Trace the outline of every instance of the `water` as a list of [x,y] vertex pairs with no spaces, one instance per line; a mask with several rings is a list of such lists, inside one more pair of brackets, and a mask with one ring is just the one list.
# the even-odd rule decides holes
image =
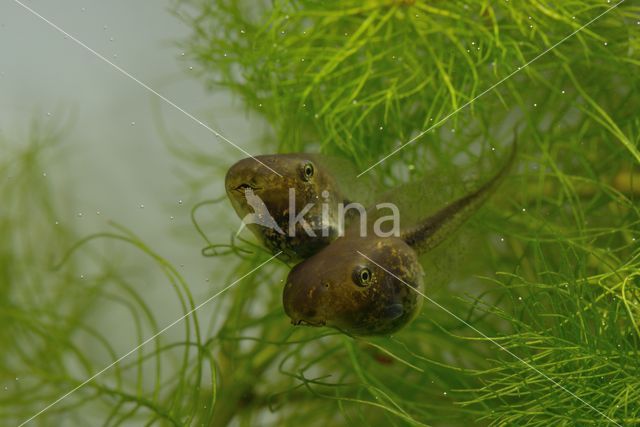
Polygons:
[[[33,120],[65,128],[60,161],[47,165],[41,179],[51,180],[57,190],[55,196],[65,207],[66,216],[52,218],[52,224],[68,227],[83,235],[109,229],[108,221],[114,221],[132,230],[148,245],[178,268],[189,284],[197,304],[227,284],[223,280],[229,273],[222,259],[201,257],[200,250],[204,244],[190,225],[189,212],[194,201],[224,195],[223,178],[214,176],[197,196],[177,174],[180,168],[193,168],[169,152],[159,128],[158,110],[165,127],[208,155],[219,159],[220,165],[231,164],[245,155],[216,138],[211,132],[66,36],[16,3],[8,1],[0,3],[0,134],[10,144],[25,144]],[[172,43],[187,35],[189,29],[168,12],[169,1],[133,2],[118,0],[109,2],[65,0],[56,2],[32,1],[25,4],[75,38],[248,151],[254,152],[257,121],[244,115],[229,94],[222,91],[207,93],[200,82],[188,74],[189,65]],[[175,294],[165,278],[157,272],[148,272],[146,283],[138,283],[147,303],[163,315],[156,319],[161,328],[175,320],[181,313]],[[128,351],[135,336],[129,317],[106,306],[97,308],[92,315],[93,325],[103,325],[105,335],[121,355]],[[216,229],[211,229],[212,238],[228,239],[228,230],[237,229],[237,220],[231,206],[223,203],[216,210]],[[197,174],[210,173],[205,164]],[[91,276],[82,274],[83,284]],[[69,387],[60,387],[61,395]]]
[[[189,196],[188,190],[176,174],[177,167],[184,166],[164,146],[153,110],[159,107],[166,127],[208,153],[232,163],[245,155],[221,142],[204,128],[26,10],[13,2],[3,2],[0,6],[0,110],[0,130],[11,143],[24,142],[33,118],[46,123],[65,123],[67,117],[74,116],[64,140],[64,161],[50,165],[42,177],[55,181],[61,192],[72,191],[68,212],[77,212],[77,216],[57,219],[82,233],[92,232],[105,228],[107,219],[116,221],[132,229],[146,242],[176,264],[185,264],[185,276],[204,277],[214,266],[215,260],[204,261],[199,255],[196,233],[176,238],[172,217],[184,224],[187,220],[189,208],[175,201]],[[53,23],[246,149],[251,150],[255,135],[255,123],[240,112],[230,96],[222,91],[207,94],[198,80],[191,78],[185,70],[189,66],[180,57],[180,51],[169,44],[188,35],[188,28],[168,12],[169,2],[85,1],[70,1],[56,2],[31,2],[27,5]],[[215,197],[223,193],[222,183],[213,181],[203,196]]]
[[[354,31],[376,13],[321,15],[282,9],[274,21],[257,8],[237,13],[249,19],[214,22],[213,53],[202,65],[188,62],[193,47],[178,46],[192,31],[166,10],[172,2],[20,0],[43,16],[39,19],[14,0],[0,3],[0,141],[24,146],[34,122],[65,127],[58,157],[33,169],[26,180],[17,163],[6,168],[4,144],[0,148],[0,318],[8,320],[0,331],[0,424],[19,425],[96,372],[101,376],[37,421],[45,425],[101,425],[112,409],[125,418],[140,395],[156,405],[177,424],[199,425],[215,407],[212,425],[329,423],[380,422],[470,425],[479,417],[489,424],[564,421],[566,416],[595,420],[637,416],[625,391],[637,389],[637,294],[637,192],[629,185],[635,173],[637,130],[633,61],[640,23],[630,10],[612,13],[544,57],[538,55],[604,11],[604,5],[562,11],[563,20],[536,9],[512,8],[510,2],[494,2],[497,41],[474,5],[437,4],[450,16],[421,11],[414,26],[407,24],[413,2],[403,2],[381,28],[380,34],[362,46],[364,62],[344,61],[355,66],[357,83],[369,70],[426,86],[390,110],[388,119],[373,113],[361,130],[356,123],[363,109],[389,85],[377,77],[335,111],[320,108],[342,90],[327,84],[303,99],[306,82],[289,80],[290,74],[311,77],[330,62],[336,45],[368,34]],[[242,261],[243,253],[204,259],[199,250],[205,245],[188,220],[194,203],[223,195],[223,172],[245,155],[216,136],[217,131],[252,154],[273,151],[275,141],[260,141],[265,125],[220,88],[207,93],[197,73],[262,51],[274,54],[276,85],[251,101],[264,113],[299,104],[301,115],[285,115],[283,146],[313,148],[306,133],[296,142],[297,130],[341,122],[362,170],[414,136],[436,127],[386,166],[391,173],[380,180],[386,184],[408,183],[390,192],[419,217],[433,193],[444,199],[470,176],[488,176],[517,122],[526,121],[519,167],[489,207],[446,244],[424,258],[428,294],[439,306],[427,305],[412,325],[395,335],[357,342],[323,329],[292,328],[280,305],[286,269],[273,264],[239,282],[237,287],[200,310],[202,340],[212,339],[200,359],[183,351],[196,341],[185,320],[111,370],[110,363],[185,314],[160,265],[133,246],[105,239],[90,243],[57,273],[50,268],[74,242],[63,233],[69,229],[79,236],[110,229],[111,220],[131,230],[183,277],[196,306],[260,264],[258,260]],[[240,222],[226,200],[197,214],[212,242],[224,244]],[[440,63],[463,102],[519,70],[509,82],[496,87],[440,124],[455,108],[441,79],[429,76]],[[98,252],[142,299],[136,300],[100,275],[109,269],[90,259]],[[41,183],[52,183],[58,211],[54,216],[43,209]],[[153,417],[151,408],[143,408],[124,425],[142,425]],[[435,179],[422,186],[410,183],[413,176],[427,176],[438,162]],[[82,326],[98,329],[113,350],[111,354]],[[197,153],[186,160],[166,148],[167,143]],[[274,24],[272,35],[256,32],[253,20]],[[405,121],[416,105],[426,121]],[[91,399],[97,385],[117,390]],[[129,308],[145,323],[139,336]],[[130,392],[127,402],[117,408],[118,392]],[[272,97],[269,92],[287,87],[288,97]],[[300,8],[328,8],[332,5],[308,2]],[[329,82],[345,70],[343,63],[329,74]],[[4,215],[17,199],[22,209]],[[233,420],[237,407],[250,417]],[[153,352],[157,343],[178,346]],[[235,35],[249,44],[227,44]],[[199,180],[202,187],[190,186],[186,176]],[[447,165],[469,166],[460,174]],[[145,319],[144,304],[157,324]],[[64,36],[43,18],[69,32]],[[574,70],[575,79],[567,77],[565,65]],[[20,232],[29,245],[15,243]],[[395,141],[401,123],[404,137]],[[501,336],[497,346],[488,336]],[[421,45],[418,36],[433,39]],[[226,329],[215,335],[224,319]]]

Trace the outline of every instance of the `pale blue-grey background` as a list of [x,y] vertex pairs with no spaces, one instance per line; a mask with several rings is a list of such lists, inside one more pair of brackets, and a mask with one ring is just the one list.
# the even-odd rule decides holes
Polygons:
[[[95,56],[11,0],[3,0],[0,4],[0,131],[5,140],[17,145],[25,141],[34,117],[43,122],[65,123],[70,111],[76,118],[66,133],[62,149],[64,161],[51,163],[42,173],[56,186],[56,196],[65,203],[65,214],[56,220],[83,235],[108,229],[107,220],[113,220],[131,229],[146,243],[176,266],[187,280],[198,303],[227,285],[230,272],[227,259],[202,258],[200,251],[204,244],[189,225],[190,193],[176,172],[179,167],[189,167],[169,152],[162,141],[153,113],[154,105],[161,105],[164,125],[172,131],[178,132],[209,155],[231,164],[244,155]],[[200,81],[191,74],[175,43],[189,35],[189,28],[169,13],[170,1],[90,0],[24,0],[25,4],[205,122],[251,153],[257,153],[256,140],[264,126],[257,118],[248,118],[239,102],[223,91],[206,92]],[[158,273],[149,272],[147,283],[138,283],[149,305],[160,308],[165,318],[157,319],[160,325],[168,324],[181,314],[176,298],[167,281]],[[204,216],[215,216],[215,227],[207,229],[220,241],[238,227],[239,220],[227,202],[219,206],[202,212]],[[114,315],[110,306],[95,314],[110,327],[106,334],[122,352],[131,347],[126,331],[118,322],[128,322]],[[219,173],[201,196],[213,198],[223,194],[223,176]],[[180,334],[184,331],[177,327],[170,334]]]

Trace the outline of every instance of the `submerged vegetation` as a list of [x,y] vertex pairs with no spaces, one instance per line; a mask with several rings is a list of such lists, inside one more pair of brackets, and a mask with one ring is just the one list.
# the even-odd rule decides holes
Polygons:
[[[339,357],[351,363],[317,373],[347,378],[366,392],[337,387],[332,398],[348,400],[337,407],[358,411],[368,422],[455,425],[466,423],[525,425],[638,423],[640,415],[638,372],[640,256],[639,204],[640,121],[634,112],[639,110],[640,8],[628,2],[617,5],[602,1],[537,2],[307,1],[246,2],[189,0],[177,2],[176,13],[194,29],[192,37],[181,46],[210,88],[226,87],[241,97],[248,109],[264,116],[273,128],[264,150],[295,151],[317,150],[349,157],[364,173],[361,178],[389,185],[435,175],[457,181],[469,171],[487,170],[518,127],[521,150],[518,170],[493,204],[472,224],[474,230],[425,260],[427,292],[441,307],[426,303],[419,320],[396,336],[376,343],[388,365],[348,340]],[[414,207],[425,208],[436,189],[425,189]],[[318,420],[332,419],[333,402],[326,401],[325,418],[308,407]],[[475,331],[445,311],[442,307],[469,323]],[[342,418],[347,424],[353,415],[345,410]],[[395,151],[416,136],[417,141]]]
[[[0,320],[0,420],[9,425],[22,423],[76,387],[76,391],[33,420],[34,425],[56,425],[64,419],[79,425],[352,425],[631,425],[640,423],[640,116],[640,8],[626,1],[557,46],[559,42],[615,5],[602,0],[540,1],[284,1],[186,0],[175,2],[174,12],[194,30],[181,47],[209,88],[225,87],[240,96],[249,110],[265,117],[273,132],[264,137],[263,152],[320,151],[351,158],[362,171],[435,124],[439,125],[360,177],[383,187],[437,175],[437,182],[459,181],[476,171],[485,175],[495,166],[517,127],[520,146],[516,170],[497,196],[448,244],[423,258],[428,300],[415,322],[392,337],[354,339],[328,329],[292,327],[282,309],[281,295],[287,268],[275,261],[255,270],[270,257],[259,247],[238,237],[218,242],[207,236],[219,223],[211,214],[212,207],[234,215],[224,199],[194,205],[192,233],[201,232],[205,256],[224,257],[228,269],[215,272],[209,296],[217,299],[191,313],[208,298],[192,296],[192,286],[162,254],[162,248],[151,248],[121,225],[85,238],[57,220],[65,205],[42,174],[42,165],[59,147],[65,133],[35,126],[30,142],[15,150],[0,140]],[[214,163],[219,181],[226,166],[214,152],[194,154],[175,140],[171,148],[193,174],[194,195]],[[175,317],[145,298],[149,286],[169,286],[175,291]],[[127,343],[94,315],[101,309],[135,332]],[[415,192],[415,209],[425,208],[440,189],[425,185]],[[148,340],[183,315],[185,319],[157,338]]]

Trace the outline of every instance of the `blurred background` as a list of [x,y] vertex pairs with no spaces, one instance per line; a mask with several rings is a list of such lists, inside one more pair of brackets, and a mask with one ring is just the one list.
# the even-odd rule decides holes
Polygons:
[[[42,270],[47,279],[56,275],[52,269],[76,238],[111,229],[110,222],[116,222],[132,230],[180,271],[198,303],[231,282],[226,279],[232,272],[222,259],[202,257],[200,251],[205,244],[190,222],[190,210],[199,196],[180,172],[184,163],[166,147],[171,139],[166,130],[179,135],[226,167],[245,156],[204,128],[13,1],[1,3],[0,12],[0,162],[14,164],[14,169],[3,167],[2,183],[15,191],[16,200],[10,200],[9,189],[3,194],[5,201],[0,209],[12,233],[3,233],[9,251],[18,258],[29,241],[40,248],[51,247],[46,259],[22,258],[25,270]],[[191,30],[171,13],[169,1],[69,1],[24,1],[35,11],[248,151],[256,151],[256,133],[260,132],[264,122],[247,114],[239,103],[225,89],[207,93],[193,76],[176,42]],[[161,328],[182,315],[180,302],[161,271],[130,249],[117,244],[97,250],[134,282]],[[88,322],[100,329],[120,356],[139,342],[132,319],[105,301],[91,306]],[[239,221],[225,200],[220,209],[207,211],[203,216],[216,221],[209,231],[212,238],[237,230]],[[77,273],[60,285],[70,300],[80,286],[94,286],[91,274],[103,270],[87,259],[79,259]],[[29,388],[29,379],[3,365],[1,391],[9,394]],[[212,165],[206,184],[201,190],[202,198],[214,198],[224,195],[224,175]],[[27,414],[14,415],[15,401],[7,400],[0,407],[0,425],[12,425]],[[65,383],[40,402],[32,395],[34,410],[61,395],[70,387]],[[3,290],[8,302],[12,282],[28,281],[22,273],[14,272],[20,279],[11,279],[4,270]],[[90,358],[98,354],[89,338],[78,337]],[[51,201],[55,206],[56,214],[34,212]],[[6,357],[18,350],[7,342],[3,349]],[[28,175],[38,179],[23,186],[19,178]],[[43,295],[54,287],[47,281],[41,280]],[[67,314],[62,303],[52,309],[62,315]],[[24,218],[24,230],[18,230],[16,218]],[[169,330],[166,335],[184,336],[183,331]],[[106,365],[107,360],[97,356],[97,365]],[[64,417],[69,426],[81,422]],[[37,348],[37,343],[27,340],[27,347]],[[43,419],[43,425],[51,425],[51,419]],[[91,417],[92,409],[82,415]]]
[[[51,183],[54,190],[53,197],[65,201],[61,215],[53,221],[82,235],[105,229],[110,220],[127,226],[152,247],[161,248],[163,255],[174,264],[182,266],[185,277],[203,292],[212,288],[204,280],[211,271],[223,266],[218,258],[203,259],[200,255],[200,238],[193,228],[184,230],[195,195],[180,176],[180,160],[167,149],[167,135],[162,133],[163,126],[181,134],[193,144],[228,165],[245,156],[105,62],[14,2],[3,2],[0,10],[0,127],[6,145],[27,145],[34,121],[44,127],[46,132],[63,131],[56,159],[42,165],[41,178]],[[261,120],[244,113],[241,105],[225,89],[206,93],[201,82],[190,75],[188,66],[176,43],[191,30],[170,13],[170,2],[86,1],[26,1],[27,5],[77,39],[250,152],[256,152],[256,133],[260,131]],[[235,213],[225,205],[216,215],[220,234],[226,236],[225,224],[237,229]],[[162,304],[171,299],[169,288],[155,285],[147,290],[152,302]],[[223,176],[218,175],[202,190],[210,199],[224,194]]]
[[[4,53],[0,59],[0,121],[4,138],[12,144],[24,144],[32,122],[65,129],[64,161],[48,165],[43,178],[53,182],[60,191],[72,190],[68,214],[79,214],[58,219],[84,233],[103,226],[105,219],[124,220],[151,242],[165,245],[177,262],[193,262],[193,255],[185,253],[184,242],[168,246],[171,217],[184,217],[186,209],[178,203],[189,196],[177,175],[178,161],[167,149],[159,128],[164,126],[182,134],[200,148],[218,156],[229,165],[245,155],[218,139],[207,130],[148,91],[14,2],[4,2],[0,13],[0,47]],[[227,91],[205,92],[201,82],[190,76],[188,67],[176,43],[190,33],[190,29],[171,14],[168,1],[150,2],[131,2],[69,1],[59,2],[33,1],[24,3],[114,63],[249,151],[257,149],[255,143],[260,121],[249,116]],[[223,194],[222,182],[212,182],[209,190],[212,197]]]

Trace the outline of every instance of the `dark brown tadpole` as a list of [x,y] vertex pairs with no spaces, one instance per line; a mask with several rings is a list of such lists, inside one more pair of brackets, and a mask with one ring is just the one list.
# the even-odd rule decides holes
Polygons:
[[[282,259],[298,261],[314,254],[338,237],[338,204],[344,201],[344,196],[337,178],[327,163],[333,160],[321,155],[300,153],[302,154],[286,154],[264,155],[243,159],[234,164],[226,173],[225,184],[226,192],[237,214],[262,243],[265,247],[274,253],[283,251]],[[276,170],[281,176],[274,173],[271,169]]]
[[514,162],[516,149],[515,144],[506,163],[496,175],[478,189],[452,202],[421,222],[416,226],[402,232],[400,237],[361,236],[353,232],[339,238],[316,254],[296,265],[289,273],[283,294],[283,302],[285,311],[294,324],[317,326],[326,325],[352,335],[388,335],[400,329],[411,321],[420,311],[423,289],[423,272],[418,259],[418,253],[433,249],[459,228],[494,193]]
[[[423,284],[423,273],[415,251],[399,238],[381,238],[372,237],[341,237],[315,255],[295,266],[289,274],[283,294],[283,300],[285,311],[294,325],[329,326],[353,335],[365,335],[388,334],[399,329],[412,320],[419,310],[422,300],[412,288],[422,290]],[[366,253],[369,259],[362,257],[358,252]],[[379,266],[386,266],[387,272]]]

